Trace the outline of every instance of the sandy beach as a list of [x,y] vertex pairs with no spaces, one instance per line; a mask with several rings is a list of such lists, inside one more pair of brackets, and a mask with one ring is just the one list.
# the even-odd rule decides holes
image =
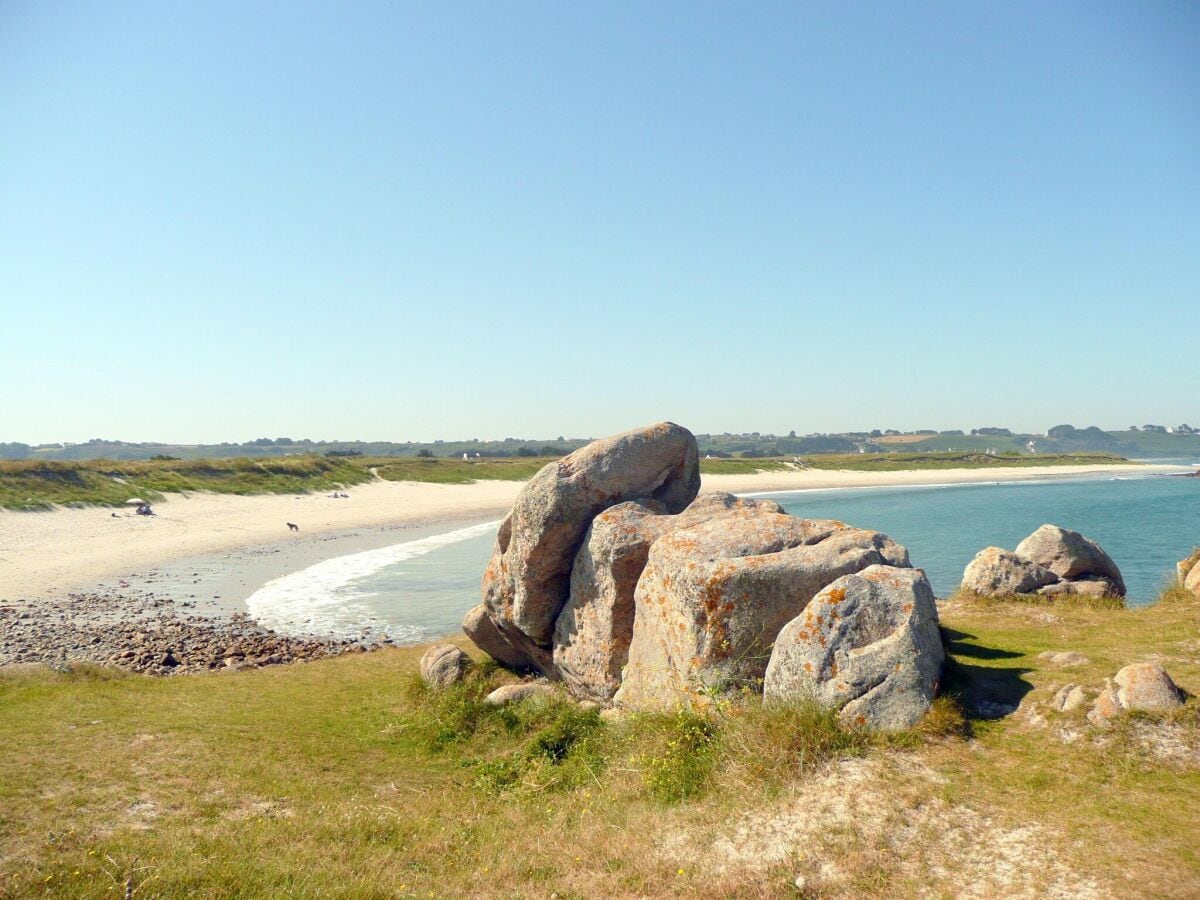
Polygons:
[[[106,508],[62,509],[49,512],[0,512],[0,600],[29,599],[93,586],[99,581],[175,560],[266,546],[277,548],[293,541],[304,548],[304,559],[336,555],[363,546],[363,539],[350,544],[335,538],[353,529],[375,529],[365,542],[374,546],[388,542],[391,528],[421,529],[498,517],[506,511],[522,487],[523,482],[483,481],[465,486],[382,481],[351,488],[348,498],[333,498],[323,494],[251,496],[204,494],[172,496],[155,506],[157,516],[148,518]],[[818,489],[990,482],[1105,475],[1172,474],[1189,471],[1188,467],[1161,465],[1101,465],[874,472],[812,470],[705,476],[702,490],[750,493]],[[287,522],[297,523],[300,532],[289,532]]]

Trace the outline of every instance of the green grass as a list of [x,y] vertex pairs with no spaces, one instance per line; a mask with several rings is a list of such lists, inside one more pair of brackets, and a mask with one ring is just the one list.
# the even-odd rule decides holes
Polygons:
[[[451,691],[431,693],[414,675],[421,648],[398,649],[255,671],[154,679],[83,666],[65,674],[35,667],[0,672],[0,896],[120,897],[132,897],[421,896],[788,896],[796,875],[831,864],[845,876],[821,895],[950,895],[959,891],[997,835],[1031,833],[1057,860],[1122,896],[1187,895],[1200,890],[1194,811],[1200,807],[1200,723],[1195,700],[1173,717],[1126,716],[1105,733],[1087,729],[1080,713],[1053,713],[1047,702],[1067,680],[1097,688],[1123,664],[1160,657],[1180,685],[1200,690],[1200,600],[1171,590],[1156,607],[1135,610],[956,601],[945,606],[943,624],[951,658],[944,693],[920,729],[886,737],[843,728],[831,713],[809,706],[765,708],[752,697],[720,704],[707,719],[692,713],[632,716],[612,723],[562,698],[536,698],[501,710],[482,703],[487,691],[513,676],[487,665]],[[717,867],[711,841],[731,839],[739,824],[793,815],[794,803],[819,826],[811,845],[792,855]],[[1021,702],[1023,713],[992,719],[968,712],[981,696]],[[1146,735],[1162,733],[1193,755],[1180,761],[1146,751]],[[1037,656],[1044,650],[1078,650],[1090,660],[1077,668],[1055,669]],[[868,820],[845,822],[835,811],[845,797],[865,798]],[[879,765],[830,788],[831,764]],[[932,810],[938,815],[928,833],[912,824]],[[809,799],[815,793],[833,805],[825,812]],[[913,859],[922,865],[917,880],[904,866]]]
[[369,459],[358,464],[373,468],[380,478],[391,481],[409,481],[454,484],[467,484],[483,480],[525,481],[554,459],[547,457],[493,458],[470,461],[440,457],[436,458],[401,458]]
[[[235,494],[319,492],[362,483],[376,479],[452,484],[465,484],[483,480],[525,481],[553,459],[546,457],[497,458],[468,461],[442,457],[333,458],[311,455],[301,456],[196,460],[95,460],[68,462],[25,460],[0,460],[0,509],[39,510],[59,505],[120,506],[133,497],[156,501],[165,493],[204,491]],[[837,470],[883,471],[1048,465],[1082,465],[1124,462],[1120,458],[1105,454],[1072,454],[1012,457],[994,457],[971,453],[899,453],[889,454],[816,455],[801,458],[804,467]],[[703,474],[750,474],[758,472],[791,471],[798,467],[791,459],[765,458],[701,459],[700,467]]]
[[229,494],[294,493],[325,490],[362,483],[374,478],[366,468],[343,460],[314,456],[253,459],[112,461],[104,460],[69,462],[0,460],[0,508],[23,510],[45,509],[57,505],[97,505],[120,506],[132,497],[153,500],[168,492],[210,491]]
[[[355,656],[272,670],[156,680],[82,667],[68,674],[33,668],[0,675],[0,896],[119,896],[129,883],[134,896],[435,895],[593,896],[648,892],[685,895],[705,882],[679,878],[676,861],[654,860],[652,822],[703,797],[720,798],[758,750],[756,736],[773,711],[712,721],[692,715],[641,715],[615,727],[563,698],[536,698],[502,709],[481,702],[488,689],[511,677],[488,666],[448,692],[432,693],[414,675],[418,649]],[[864,736],[817,740],[822,750],[804,757],[809,768]],[[825,715],[819,730],[841,733],[835,720]]]
[[700,470],[702,474],[753,474],[759,472],[794,471],[796,467],[790,459],[786,460],[773,458],[719,458],[707,459],[701,458],[700,463]]
[[802,457],[808,467],[826,470],[881,471],[975,468],[1016,468],[1046,466],[1073,466],[1128,463],[1129,461],[1113,454],[1101,453],[1084,453],[1007,456],[968,452],[899,452],[875,454],[833,454]]

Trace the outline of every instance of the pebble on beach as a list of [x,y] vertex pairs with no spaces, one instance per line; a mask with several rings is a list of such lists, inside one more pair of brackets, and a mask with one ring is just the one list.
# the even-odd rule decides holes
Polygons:
[[316,659],[364,649],[361,642],[335,638],[291,637],[266,629],[242,612],[221,619],[177,612],[192,606],[152,592],[123,587],[118,591],[75,593],[34,603],[11,603],[0,605],[0,665],[41,663],[59,667],[72,663],[95,663],[151,675],[174,675],[226,669],[244,669]]

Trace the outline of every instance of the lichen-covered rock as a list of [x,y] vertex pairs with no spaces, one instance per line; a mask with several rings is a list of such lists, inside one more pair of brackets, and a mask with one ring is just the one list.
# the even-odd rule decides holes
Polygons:
[[1051,597],[1065,595],[1087,596],[1098,598],[1110,597],[1119,599],[1124,593],[1124,586],[1110,578],[1102,576],[1087,576],[1079,578],[1059,581],[1037,590],[1038,595]]
[[1058,690],[1052,701],[1052,706],[1057,710],[1063,712],[1070,712],[1083,706],[1086,702],[1086,694],[1082,686],[1075,684],[1068,684]]
[[809,520],[756,509],[736,509],[700,524],[666,534],[654,543],[635,593],[636,614],[627,663],[614,703],[633,709],[670,709],[681,705],[705,706],[714,694],[744,688],[758,690],[777,634],[822,589],[837,578],[877,564],[908,567],[908,551],[881,533],[856,529],[837,521]]
[[494,623],[505,632],[518,631],[538,646],[549,648],[556,620],[569,595],[571,567],[592,519],[606,508],[625,501],[643,499],[658,501],[672,514],[683,510],[696,496],[700,481],[696,438],[683,427],[665,422],[596,441],[541,469],[524,487],[498,532],[496,545],[482,582],[483,600]]
[[1116,689],[1110,681],[1097,697],[1087,715],[1087,719],[1092,725],[1105,726],[1113,718],[1122,712],[1122,708],[1116,696]]
[[1062,580],[1073,580],[1091,576],[1098,576],[1109,579],[1114,595],[1125,597],[1125,585],[1119,569],[1115,563],[1098,544],[1076,532],[1046,523],[1018,544],[1015,551],[1017,556],[1050,570]]
[[[1197,563],[1200,563],[1200,548],[1195,548],[1189,556],[1177,563],[1177,574],[1179,583],[1186,586],[1189,578],[1193,571],[1198,569]],[[1200,575],[1196,584],[1200,585]]]
[[635,588],[644,568],[651,545],[665,533],[695,525],[738,508],[783,512],[775,502],[740,499],[724,492],[701,495],[679,515],[668,515],[663,505],[652,501],[635,501],[615,505],[596,516],[575,559],[572,571],[570,595],[556,622],[553,656],[558,675],[573,695],[608,703],[618,689],[633,633]]
[[987,547],[979,552],[963,572],[962,589],[984,596],[1009,596],[1019,594],[1031,594],[1058,581],[1058,576],[1050,570],[999,547]]
[[1088,716],[1089,721],[1098,725],[1103,724],[1124,710],[1155,711],[1167,711],[1183,706],[1183,694],[1162,666],[1156,663],[1143,662],[1127,665],[1118,672],[1098,698]]
[[1200,565],[1193,565],[1189,570],[1183,583],[1185,588],[1191,592],[1198,598],[1200,598]]
[[473,666],[473,661],[463,650],[451,644],[439,644],[429,649],[422,657],[419,664],[420,675],[426,684],[434,688],[447,688],[462,679]]
[[484,703],[495,706],[501,706],[540,696],[552,696],[555,692],[551,685],[543,681],[504,685],[495,689],[484,698]]
[[1145,662],[1127,665],[1118,672],[1113,679],[1117,687],[1117,697],[1122,706],[1127,709],[1148,711],[1172,709],[1181,706],[1183,702],[1181,692],[1164,668],[1156,663]]
[[488,613],[486,606],[481,603],[469,611],[463,619],[462,628],[467,637],[480,649],[507,668],[523,671],[552,672],[551,652],[539,647],[518,631],[499,627]]
[[875,564],[855,574],[842,576],[816,595],[801,614],[786,625],[778,635],[765,675],[764,699],[779,702],[814,699],[824,706],[839,709],[841,719],[851,725],[884,730],[898,730],[914,726],[930,707],[939,682],[944,658],[935,599],[924,571]]

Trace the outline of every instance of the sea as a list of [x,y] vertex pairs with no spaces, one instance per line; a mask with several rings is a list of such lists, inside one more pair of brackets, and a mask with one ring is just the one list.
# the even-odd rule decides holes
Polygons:
[[[992,545],[1011,549],[1036,528],[1048,522],[1078,531],[1100,543],[1121,568],[1128,587],[1129,605],[1151,604],[1173,577],[1175,564],[1200,543],[1200,479],[1131,474],[1008,482],[796,491],[753,495],[777,500],[791,514],[809,518],[830,518],[885,532],[908,548],[912,564],[925,570],[938,597],[948,597],[958,586],[965,566],[981,548]],[[324,561],[266,583],[246,600],[249,613],[266,626],[284,632],[352,637],[385,635],[397,643],[416,643],[457,631],[464,613],[478,602],[480,576],[491,552],[498,524],[495,520]],[[1200,466],[1200,460],[1172,459],[1152,462]]]

